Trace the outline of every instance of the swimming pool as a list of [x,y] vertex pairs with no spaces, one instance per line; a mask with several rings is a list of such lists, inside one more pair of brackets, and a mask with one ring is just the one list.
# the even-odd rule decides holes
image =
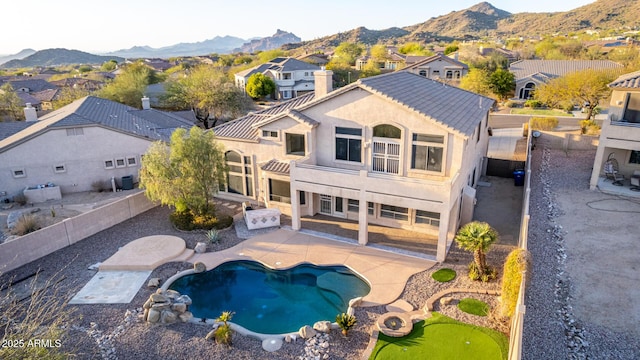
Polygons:
[[302,264],[286,270],[272,270],[257,262],[244,260],[227,262],[211,270],[201,273],[186,275],[175,280],[168,288],[190,296],[193,302],[189,308],[195,317],[206,319],[216,319],[222,311],[234,311],[233,322],[251,331],[262,334],[282,334],[296,332],[304,325],[313,325],[316,321],[327,320],[334,322],[337,314],[347,311],[350,299],[367,295],[370,290],[369,285],[345,266],[317,266],[309,264]]

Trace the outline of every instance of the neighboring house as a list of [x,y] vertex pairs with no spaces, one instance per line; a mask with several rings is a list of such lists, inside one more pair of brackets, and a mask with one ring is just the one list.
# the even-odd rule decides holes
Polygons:
[[141,157],[154,140],[168,140],[173,130],[179,127],[190,128],[192,124],[172,114],[150,109],[147,102],[143,101],[143,111],[108,100],[90,96],[81,99],[39,118],[26,108],[27,123],[0,123],[0,192],[4,191],[9,196],[14,196],[27,187],[31,187],[50,182],[60,186],[62,193],[76,192],[92,190],[92,183],[97,181],[107,183],[113,178],[120,184],[121,177],[132,175],[137,182]]
[[312,53],[310,54],[303,55],[297,57],[298,60],[312,64],[320,67],[325,66],[328,64],[329,60],[327,55],[319,53]]
[[460,223],[471,220],[475,195],[474,187],[482,172],[488,144],[488,115],[494,100],[405,71],[364,78],[332,92],[332,71],[316,71],[314,92],[215,127],[216,138],[226,147],[226,159],[230,169],[228,183],[218,196],[243,201],[249,199],[291,215],[293,230],[301,229],[301,216],[326,215],[339,219],[355,220],[359,222],[358,241],[363,245],[368,243],[368,223],[416,231],[437,242],[436,259],[442,261]]
[[280,57],[272,60],[264,64],[239,72],[235,74],[235,82],[236,86],[244,90],[250,76],[256,73],[261,73],[273,79],[276,85],[276,90],[272,97],[276,100],[288,99],[297,97],[309,92],[314,91],[314,81],[313,72],[321,68],[317,66],[291,57]]
[[[406,55],[402,54],[389,50],[388,58],[378,64],[381,70],[392,71],[403,69],[427,58],[430,56],[426,56]],[[356,70],[362,70],[372,57],[368,55],[360,57],[356,61],[355,66]]]
[[158,58],[150,58],[148,59],[144,59],[144,64],[148,66],[154,70],[158,72],[163,72],[169,69],[174,66],[175,66],[175,64],[167,60]]
[[493,54],[497,54],[502,56],[507,59],[508,63],[511,64],[519,59],[519,55],[517,52],[506,49],[500,48],[496,48],[486,47],[480,46],[478,51],[481,56],[488,57],[492,56]]
[[31,93],[38,92],[49,89],[56,89],[56,86],[42,79],[31,78],[27,79],[19,79],[21,80],[11,79],[5,81],[9,83],[13,86],[14,91],[19,92]]
[[444,81],[454,83],[458,83],[462,77],[466,76],[469,70],[468,65],[439,53],[407,66],[404,70],[435,80]]
[[104,86],[104,82],[90,79],[73,77],[49,82],[59,88],[67,87],[77,89],[82,89],[90,91],[95,91],[99,90]]
[[622,65],[609,60],[522,60],[511,63],[508,70],[514,74],[516,83],[515,96],[518,99],[527,99],[531,98],[536,87],[544,84],[555,78],[563,76],[573,72],[589,69],[598,70],[605,70],[622,69]]
[[31,104],[32,107],[36,109],[37,112],[42,111],[41,103],[39,99],[29,93],[20,91],[16,92],[16,94],[21,100],[21,106],[26,106],[26,104]]
[[640,70],[621,76],[608,86],[612,89],[611,99],[607,119],[603,121],[602,127],[590,182],[590,187],[593,191],[601,181],[609,181],[604,176],[604,163],[611,158],[615,158],[619,166],[619,173],[628,180],[636,171],[640,172]]
[[49,89],[33,93],[32,96],[39,101],[40,105],[40,110],[42,111],[53,110],[53,103],[57,98],[60,92],[60,89]]

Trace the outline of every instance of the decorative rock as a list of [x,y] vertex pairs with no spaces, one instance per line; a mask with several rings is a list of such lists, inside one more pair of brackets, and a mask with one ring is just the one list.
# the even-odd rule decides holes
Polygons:
[[147,300],[143,305],[143,309],[150,309],[153,304],[153,302],[150,297],[150,299]]
[[177,299],[180,295],[181,297],[180,293],[174,290],[170,289],[169,289],[167,290],[166,290],[165,294],[168,298],[173,299]]
[[327,321],[318,321],[313,325],[313,329],[323,333],[329,333],[331,329],[331,322]]
[[215,330],[212,330],[205,336],[205,340],[211,340],[215,339]]
[[159,294],[152,294],[150,297],[151,301],[155,303],[164,303],[168,302],[168,298],[163,295]]
[[150,279],[149,280],[147,286],[150,287],[159,287],[161,278],[152,278]]
[[273,352],[278,350],[282,347],[283,343],[282,339],[278,338],[267,338],[262,341],[262,345],[263,349],[269,352]]
[[175,301],[175,302],[182,303],[186,304],[188,306],[192,304],[192,302],[191,298],[187,295],[180,295]]
[[180,313],[184,313],[187,309],[187,305],[183,303],[173,303],[170,308],[174,311]]
[[148,321],[148,319],[149,309],[145,308],[143,314],[143,321]]
[[309,339],[315,336],[317,333],[313,328],[307,325],[304,326],[299,329],[299,335],[304,339]]
[[450,305],[453,301],[453,297],[444,297],[440,299],[440,304],[443,305]]
[[286,343],[290,343],[292,342],[292,338],[291,335],[287,334],[288,335],[285,335],[284,340]]
[[194,269],[195,273],[201,273],[206,271],[206,266],[204,263],[200,262],[196,262],[194,265]]
[[201,254],[199,253],[205,253],[207,250],[207,244],[203,242],[198,242],[195,247],[194,249],[195,253]]
[[191,312],[187,311],[178,315],[179,319],[183,322],[188,322],[193,318],[193,314]]
[[159,322],[161,314],[160,311],[159,311],[155,309],[151,309],[148,311],[147,320],[148,322],[155,323]]
[[178,319],[177,315],[173,312],[169,310],[164,310],[166,311],[162,311],[161,316],[161,323],[166,324],[175,323]]

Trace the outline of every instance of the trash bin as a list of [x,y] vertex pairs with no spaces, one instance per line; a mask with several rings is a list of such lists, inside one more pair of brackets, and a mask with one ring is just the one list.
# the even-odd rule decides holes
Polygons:
[[514,185],[517,186],[523,186],[524,184],[524,179],[525,173],[523,169],[517,169],[513,172],[514,180]]
[[122,179],[122,190],[132,190],[133,188],[133,175],[129,175],[127,176],[123,176]]

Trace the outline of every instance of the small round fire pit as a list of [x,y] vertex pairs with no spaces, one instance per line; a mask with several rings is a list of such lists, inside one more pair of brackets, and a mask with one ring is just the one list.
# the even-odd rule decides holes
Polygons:
[[377,326],[380,332],[388,336],[393,337],[401,337],[406,335],[410,333],[413,328],[413,324],[409,316],[406,313],[390,312],[380,316],[377,321]]

